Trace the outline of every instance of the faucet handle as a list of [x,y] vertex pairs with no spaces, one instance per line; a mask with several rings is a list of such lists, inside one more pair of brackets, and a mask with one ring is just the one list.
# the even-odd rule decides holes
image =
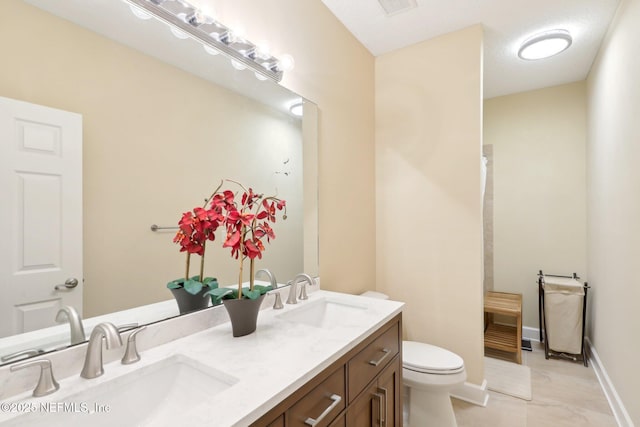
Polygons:
[[136,338],[137,334],[146,329],[146,326],[141,326],[130,334],[128,337],[127,342],[125,353],[121,361],[122,364],[131,364],[136,362],[141,359],[139,354],[137,350],[136,342]]
[[289,280],[291,281],[287,281],[287,286],[291,287],[290,288],[288,296],[286,303],[289,304],[297,304],[296,291],[297,282],[294,280]]
[[299,297],[299,300],[306,300],[309,298],[307,294],[306,285],[303,281],[301,284],[301,289]]
[[123,332],[123,331],[135,328],[136,328],[140,325],[136,322],[132,322],[134,323],[129,323],[115,326],[118,330],[118,332]]
[[53,375],[51,361],[48,359],[39,359],[15,364],[10,367],[10,371],[14,372],[18,370],[35,366],[39,366],[41,369],[38,382],[33,392],[33,397],[39,397],[48,395],[58,390],[60,385],[56,381]]
[[275,299],[273,307],[273,309],[279,310],[284,308],[281,297],[280,293],[277,291],[272,291],[268,294],[272,294],[275,295]]
[[0,357],[0,362],[5,362],[9,361],[13,359],[26,358],[39,355],[45,352],[43,349],[26,349],[28,350],[23,350],[6,355]]

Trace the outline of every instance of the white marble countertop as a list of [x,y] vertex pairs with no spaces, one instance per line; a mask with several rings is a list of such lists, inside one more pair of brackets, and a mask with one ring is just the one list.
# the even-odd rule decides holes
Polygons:
[[[301,301],[296,305],[286,305],[283,310],[266,309],[259,313],[257,332],[244,337],[232,338],[230,323],[224,323],[197,333],[141,352],[142,360],[134,365],[122,365],[119,360],[105,364],[105,375],[88,381],[75,375],[59,381],[61,390],[42,398],[33,398],[28,391],[3,402],[30,402],[79,403],[85,391],[136,371],[174,356],[183,356],[220,371],[232,377],[234,384],[214,396],[192,396],[196,403],[183,411],[168,414],[131,425],[186,425],[246,426],[259,418],[278,403],[353,348],[375,330],[402,311],[403,303],[319,290],[310,294],[308,301]],[[367,307],[351,317],[342,318],[340,323],[325,329],[282,319],[282,314],[323,299]],[[0,421],[7,421],[9,425],[58,425],[56,414],[38,412],[25,417],[2,410],[0,414]],[[101,425],[102,414],[81,412],[73,415],[80,425]],[[122,417],[118,425],[127,426],[125,414],[118,414],[118,407],[110,407],[108,416],[112,422],[114,416]],[[93,403],[100,404],[99,397]]]

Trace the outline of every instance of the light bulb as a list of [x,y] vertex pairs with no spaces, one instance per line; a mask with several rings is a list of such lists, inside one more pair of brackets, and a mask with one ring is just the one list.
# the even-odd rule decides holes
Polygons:
[[246,69],[246,66],[243,64],[237,61],[232,59],[231,62],[232,66],[237,70],[241,71]]
[[[215,10],[212,6],[208,5],[202,5],[202,6],[200,10],[203,14],[210,18],[211,22],[215,21],[216,15]],[[209,23],[209,22],[210,21],[206,22]]]
[[173,35],[179,39],[187,39],[189,36],[181,30],[178,29],[173,27],[170,27],[170,29]]
[[221,52],[220,51],[216,49],[206,45],[204,46],[203,46],[205,51],[209,54],[212,55],[217,55]]
[[200,10],[196,10],[193,14],[189,19],[188,22],[192,25],[196,27],[214,22],[214,19],[206,14]]
[[268,78],[257,72],[254,73],[256,78],[261,81],[265,81],[269,79]]
[[262,59],[268,59],[270,56],[270,48],[267,42],[263,40],[261,41],[260,41],[256,44],[255,49],[256,57]]
[[285,71],[289,71],[293,69],[295,65],[295,62],[292,56],[288,54],[286,54],[281,56],[279,60],[278,67],[279,69]]
[[147,20],[152,18],[152,16],[138,7],[133,5],[129,5],[133,15],[142,20]]
[[246,33],[244,27],[240,26],[235,26],[229,29],[229,39],[232,43],[235,42],[239,40],[244,40]]

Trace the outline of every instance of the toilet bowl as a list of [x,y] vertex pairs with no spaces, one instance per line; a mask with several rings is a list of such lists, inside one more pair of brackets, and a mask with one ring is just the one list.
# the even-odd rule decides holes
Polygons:
[[[463,359],[455,353],[433,345],[412,341],[404,341],[402,358],[403,368],[403,383],[409,390],[408,402],[409,414],[408,422],[411,427],[435,426],[440,427],[457,427],[450,396],[451,391],[466,380],[466,374]],[[376,292],[366,292],[361,296],[388,299],[386,295]]]
[[409,341],[403,341],[403,382],[409,389],[409,422],[412,427],[428,426],[453,427],[457,426],[450,398],[450,392],[466,380],[466,373],[462,358],[454,353],[436,346],[424,343]]

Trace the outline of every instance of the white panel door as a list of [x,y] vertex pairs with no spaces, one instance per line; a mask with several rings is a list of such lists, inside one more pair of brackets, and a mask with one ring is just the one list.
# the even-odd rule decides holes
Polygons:
[[[82,115],[1,97],[0,98],[0,337],[16,334],[55,325],[55,315],[62,305],[71,305],[82,315]],[[76,279],[77,287],[55,286],[64,284],[69,279]]]

